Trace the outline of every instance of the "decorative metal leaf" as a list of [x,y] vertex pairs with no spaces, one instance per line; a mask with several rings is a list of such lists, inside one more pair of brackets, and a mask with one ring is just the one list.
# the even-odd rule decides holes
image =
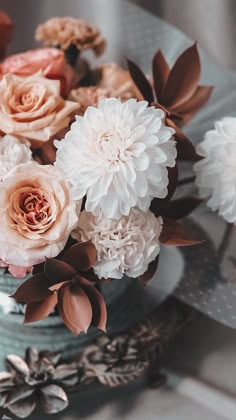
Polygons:
[[64,390],[60,387],[54,384],[43,387],[40,392],[40,404],[42,409],[44,413],[49,414],[53,414],[58,413],[64,410],[68,405],[68,399],[66,394]]
[[11,354],[6,357],[6,364],[8,368],[11,372],[20,374],[21,375],[26,376],[28,375],[30,371],[28,366],[24,360],[20,357],[16,355]]
[[33,396],[23,400],[17,401],[16,403],[12,404],[7,407],[10,412],[19,418],[26,418],[30,416],[32,414],[36,407],[36,402],[34,398],[34,396]]

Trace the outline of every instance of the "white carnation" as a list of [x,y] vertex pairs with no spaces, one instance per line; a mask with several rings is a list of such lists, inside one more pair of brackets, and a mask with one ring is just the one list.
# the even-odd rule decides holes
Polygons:
[[75,239],[85,241],[91,240],[95,246],[97,251],[97,261],[94,267],[95,272],[99,278],[121,278],[125,274],[131,277],[135,278],[141,275],[147,270],[149,263],[155,260],[160,251],[159,237],[162,229],[162,217],[156,218],[151,211],[143,212],[137,208],[133,208],[128,216],[124,216],[119,220],[103,218],[102,214],[95,216],[85,211],[81,213],[79,221],[79,227],[71,234]]
[[21,141],[17,137],[10,135],[6,135],[0,138],[0,181],[2,181],[9,171],[21,163],[25,163],[32,160],[32,153],[30,148],[30,144],[27,140]]
[[56,166],[63,172],[66,180],[70,182],[74,199],[80,199],[86,195],[86,210],[96,215],[101,212],[108,218],[118,219],[123,215],[128,215],[132,207],[137,207],[144,211],[148,209],[153,197],[163,198],[167,195],[168,179],[168,172],[167,167],[175,167],[176,153],[176,146],[171,136],[176,132],[163,124],[164,111],[150,107],[146,101],[137,102],[134,98],[122,103],[119,99],[110,98],[101,101],[97,107],[88,107],[83,117],[78,117],[65,137],[61,142],[55,142],[57,149]]
[[199,189],[200,196],[205,199],[208,199],[207,204],[213,211],[218,211],[219,215],[223,217],[228,223],[236,223],[236,118],[230,117],[226,117],[215,123],[215,129],[208,131],[205,135],[204,141],[197,146],[197,153],[204,158],[195,164],[196,178],[196,183]]

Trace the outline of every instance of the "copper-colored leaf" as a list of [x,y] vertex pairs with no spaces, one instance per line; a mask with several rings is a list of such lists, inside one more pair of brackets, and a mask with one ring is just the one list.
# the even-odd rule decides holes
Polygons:
[[51,293],[47,298],[39,302],[28,303],[26,307],[24,323],[29,323],[36,322],[45,318],[49,316],[53,311],[57,303],[57,293]]
[[21,285],[19,287],[16,291],[11,297],[12,297],[19,302],[29,303],[43,300],[51,294],[47,287],[49,287],[47,279],[44,274],[45,273],[38,273],[28,279]]
[[156,272],[156,271],[158,267],[159,259],[159,254],[156,259],[150,263],[146,272],[142,275],[139,278],[143,286],[147,286],[146,285],[152,278]]
[[0,58],[1,60],[5,57],[7,50],[8,45],[12,38],[13,26],[12,22],[9,17],[4,11],[0,11]]
[[50,140],[43,144],[43,145],[40,150],[40,156],[44,164],[52,164],[55,162],[56,158],[56,147],[54,146],[53,139],[50,139]]
[[162,97],[162,93],[169,75],[169,71],[170,71],[168,64],[165,59],[163,55],[161,50],[158,50],[156,54],[154,55],[152,64],[153,74],[153,81],[156,94],[158,101],[161,101]]
[[72,278],[76,273],[76,271],[68,264],[62,261],[55,259],[47,259],[44,266],[44,271],[46,276],[47,276],[50,287],[55,284],[64,282],[64,281],[72,279]]
[[163,228],[160,237],[160,242],[166,245],[177,246],[186,246],[195,245],[201,243],[202,241],[192,239],[181,224],[175,220],[167,218],[164,218]]
[[92,307],[93,316],[92,317],[92,324],[103,331],[106,332],[107,313],[106,305],[103,297],[100,292],[96,289],[96,287],[92,285],[85,279],[81,278],[80,281],[81,286],[85,292],[89,299]]
[[182,124],[186,124],[195,114],[198,110],[202,108],[208,101],[212,93],[213,87],[214,86],[198,86],[198,87],[191,99],[182,105],[178,106],[176,110],[177,110],[179,114],[183,114],[182,117]]
[[174,219],[180,219],[187,216],[188,215],[194,211],[202,202],[202,200],[194,197],[184,197],[170,202],[166,209],[164,214],[163,215],[169,218]]
[[196,90],[200,79],[200,72],[201,70],[200,59],[196,43],[194,45],[184,51],[179,57],[170,72],[164,91],[163,95],[165,99],[164,105],[170,107],[174,107],[181,105],[190,99]]
[[174,128],[176,132],[175,135],[174,134],[177,144],[177,158],[180,160],[188,161],[192,161],[197,162],[200,158],[197,154],[195,148],[191,142],[184,134],[180,128],[169,118],[166,118],[166,124],[170,127]]
[[154,102],[154,97],[152,87],[150,83],[142,71],[134,62],[129,59],[127,61],[129,71],[132,78],[137,87],[143,96],[145,100],[146,100],[151,103],[152,102]]
[[94,245],[93,245],[91,241],[87,241],[89,242],[82,242],[75,245],[74,245],[66,251],[63,257],[63,259],[66,263],[70,265],[78,271],[87,271],[95,264],[97,255],[96,249]]
[[77,336],[80,331],[87,332],[92,320],[92,308],[89,299],[86,294],[79,285],[72,284],[68,285],[68,284],[61,287],[58,292],[58,307],[60,315],[62,314],[62,318],[65,323],[70,330]]
[[178,168],[176,164],[174,168],[168,168],[169,183],[168,186],[168,195],[163,199],[154,198],[151,203],[150,209],[157,217],[165,214],[167,207],[168,209],[170,199],[171,199],[175,192],[177,186],[178,178]]

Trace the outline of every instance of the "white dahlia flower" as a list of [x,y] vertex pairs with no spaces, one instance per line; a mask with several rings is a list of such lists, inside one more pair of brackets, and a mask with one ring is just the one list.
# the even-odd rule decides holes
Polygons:
[[162,217],[156,218],[151,211],[143,212],[137,208],[133,208],[128,216],[124,216],[119,220],[105,218],[102,214],[95,216],[91,213],[83,211],[80,216],[78,228],[72,234],[73,238],[79,241],[86,241],[91,240],[96,248],[97,252],[97,261],[94,267],[95,272],[99,278],[113,278],[120,279],[125,274],[131,277],[135,278],[141,275],[147,270],[149,263],[155,260],[160,251],[159,237],[162,229]]
[[226,117],[215,123],[215,129],[208,131],[205,135],[203,142],[198,145],[196,149],[198,154],[204,158],[195,164],[196,178],[196,183],[199,189],[199,193],[202,198],[208,199],[207,204],[213,211],[218,211],[219,215],[223,217],[227,222],[236,224],[236,118],[230,117]]
[[134,98],[123,103],[118,99],[110,98],[101,101],[97,107],[88,107],[83,117],[78,117],[65,137],[61,142],[55,142],[57,149],[56,165],[64,174],[65,178],[72,185],[72,197],[77,200],[87,195],[86,210],[96,215],[101,212],[108,218],[118,219],[123,215],[128,215],[131,208],[136,206],[145,212],[148,208],[153,197],[163,198],[167,195],[168,177],[167,167],[174,167],[177,152],[172,136],[175,132],[172,128],[165,126],[163,122],[164,114],[162,110],[149,107],[147,102],[143,101],[137,102]]
[[6,135],[0,138],[0,183],[9,172],[9,171],[21,163],[25,163],[32,160],[32,153],[30,147],[30,143],[25,139],[21,140],[14,136],[10,135]]

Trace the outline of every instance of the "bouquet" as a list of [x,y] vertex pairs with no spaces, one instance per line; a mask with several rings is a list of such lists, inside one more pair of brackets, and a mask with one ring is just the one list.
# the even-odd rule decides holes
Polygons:
[[[91,324],[105,332],[107,316],[106,305],[100,290],[101,283],[115,281],[124,282],[124,274],[146,285],[157,270],[162,244],[170,246],[186,246],[199,244],[200,240],[190,237],[180,219],[192,212],[201,201],[195,197],[184,196],[173,199],[177,186],[185,181],[178,181],[179,161],[197,162],[199,158],[191,142],[182,131],[182,127],[208,100],[213,87],[199,85],[201,67],[196,43],[184,51],[170,68],[162,52],[158,50],[152,60],[152,76],[146,76],[134,62],[128,59],[128,70],[113,62],[93,67],[83,57],[83,51],[91,49],[97,57],[104,51],[106,43],[99,29],[81,20],[73,18],[53,18],[37,27],[35,37],[44,47],[5,57],[0,66],[0,114],[1,128],[0,151],[0,208],[1,218],[0,255],[1,267],[7,272],[24,280],[13,296],[18,302],[26,303],[25,323],[38,321],[50,315],[56,307],[65,325],[76,335],[87,331]],[[13,27],[8,17],[1,12],[1,51],[4,56]]]

